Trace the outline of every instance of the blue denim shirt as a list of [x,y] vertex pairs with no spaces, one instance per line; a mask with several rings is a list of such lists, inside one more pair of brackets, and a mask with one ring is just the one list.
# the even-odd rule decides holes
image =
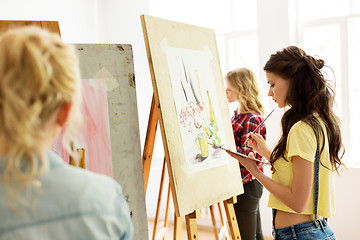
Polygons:
[[[109,177],[71,166],[67,164],[53,152],[46,152],[49,163],[49,167],[48,171],[38,178],[42,185],[41,191],[34,205],[30,208],[20,204],[16,205],[18,211],[14,212],[8,206],[7,191],[3,182],[0,182],[0,240],[11,239],[59,239],[63,240],[78,239],[120,239],[124,240],[128,239],[132,239],[133,229],[128,206],[124,198],[120,185]],[[28,200],[35,194],[32,187],[28,186],[25,190],[21,192],[21,197]],[[0,157],[0,173],[3,172],[5,159]]]

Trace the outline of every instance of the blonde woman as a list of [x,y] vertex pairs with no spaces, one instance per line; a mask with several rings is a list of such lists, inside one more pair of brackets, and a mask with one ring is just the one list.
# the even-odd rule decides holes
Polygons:
[[[247,155],[254,150],[244,143],[249,133],[254,131],[263,120],[263,106],[259,100],[259,90],[253,73],[250,69],[244,68],[240,68],[229,72],[225,77],[226,87],[226,91],[228,102],[238,102],[238,106],[231,120],[233,128],[237,152]],[[240,168],[244,189],[244,193],[238,196],[237,197],[237,202],[234,206],[241,236],[243,240],[264,239],[262,232],[259,206],[259,202],[262,195],[263,188],[261,184],[251,175],[247,169],[240,164]],[[265,139],[266,137],[266,128],[264,124],[257,132]],[[255,157],[260,160],[263,158],[259,155],[254,153]],[[260,170],[263,171],[262,165],[257,161]]]
[[76,113],[79,112],[80,84],[78,61],[73,48],[65,43],[56,35],[35,27],[13,29],[0,35],[0,222],[0,239],[132,239],[132,226],[129,210],[120,186],[110,178],[70,166],[54,153],[50,151],[52,142],[62,127],[66,126],[69,134],[77,119]]

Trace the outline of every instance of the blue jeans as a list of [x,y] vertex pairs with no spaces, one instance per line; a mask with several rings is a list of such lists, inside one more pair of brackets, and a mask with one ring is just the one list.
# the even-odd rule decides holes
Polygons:
[[291,226],[279,229],[275,229],[273,233],[275,240],[279,239],[284,240],[291,240],[295,239],[302,240],[308,240],[313,239],[320,240],[331,239],[331,240],[335,239],[334,233],[330,227],[327,223],[327,221],[322,219],[315,222],[313,221],[306,222]]

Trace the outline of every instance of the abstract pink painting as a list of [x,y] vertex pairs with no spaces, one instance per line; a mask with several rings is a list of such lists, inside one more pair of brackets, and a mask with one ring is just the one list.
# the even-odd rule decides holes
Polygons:
[[[111,151],[110,132],[107,96],[105,85],[95,79],[82,79],[82,95],[83,99],[82,106],[82,112],[83,120],[74,144],[74,149],[85,148],[85,168],[96,173],[101,173],[113,177],[112,156]],[[65,149],[61,146],[62,132],[53,144],[53,150],[57,152],[68,163],[69,155]]]

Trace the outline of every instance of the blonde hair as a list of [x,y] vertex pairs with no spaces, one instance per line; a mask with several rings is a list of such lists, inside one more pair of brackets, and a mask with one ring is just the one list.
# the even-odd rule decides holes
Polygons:
[[256,112],[264,114],[264,108],[259,99],[259,90],[254,74],[250,69],[244,68],[240,68],[231,71],[227,73],[225,77],[230,84],[231,89],[237,93],[237,98],[236,98],[240,105],[241,112],[244,113]]
[[67,140],[73,131],[70,123],[80,118],[74,112],[79,112],[80,88],[80,77],[78,65],[78,60],[73,47],[64,43],[58,35],[36,27],[24,27],[10,30],[0,35],[0,133],[6,140],[8,148],[4,172],[0,176],[0,182],[8,183],[9,196],[17,197],[20,191],[28,184],[40,185],[36,180],[46,169],[46,162],[38,143],[46,134],[44,126],[54,114],[63,104],[72,102],[72,108],[66,128]]

